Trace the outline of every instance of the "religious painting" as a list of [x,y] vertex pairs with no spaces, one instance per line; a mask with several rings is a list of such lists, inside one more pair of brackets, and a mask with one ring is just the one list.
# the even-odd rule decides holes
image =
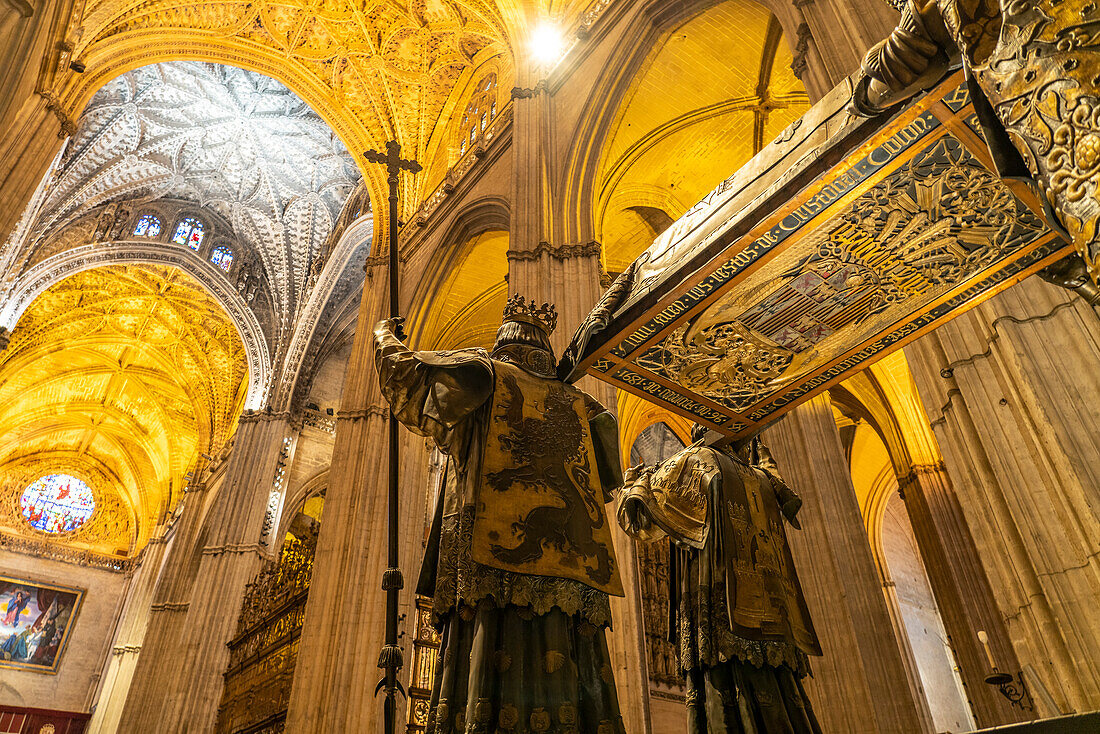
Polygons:
[[49,674],[56,674],[68,638],[83,599],[84,590],[51,585],[0,574],[0,667],[9,667]]

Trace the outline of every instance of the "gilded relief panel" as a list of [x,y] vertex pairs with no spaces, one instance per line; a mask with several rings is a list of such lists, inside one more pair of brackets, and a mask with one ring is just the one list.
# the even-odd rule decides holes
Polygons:
[[720,185],[657,238],[628,271],[629,290],[576,362],[598,377],[731,435],[747,434],[804,399],[1054,259],[1069,246],[1048,227],[1036,194],[995,174],[984,142],[971,127],[973,107],[959,73],[891,117],[859,122],[845,113],[843,89],[819,102],[741,170]]
[[[946,135],[858,198],[849,207],[772,261],[772,268],[746,281],[636,359],[637,365],[739,412],[751,407],[779,388],[829,362],[848,348],[920,308],[975,273],[1016,252],[1045,231],[1044,223],[952,136]],[[778,269],[779,278],[767,277]]]

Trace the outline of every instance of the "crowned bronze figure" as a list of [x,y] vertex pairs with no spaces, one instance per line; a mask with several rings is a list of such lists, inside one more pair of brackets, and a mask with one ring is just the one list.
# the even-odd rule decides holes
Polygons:
[[670,575],[670,595],[681,664],[687,683],[688,733],[697,734],[821,734],[800,680],[809,672],[808,655],[822,654],[794,567],[784,529],[784,520],[796,528],[801,499],[783,483],[765,445],[756,437],[725,448],[704,445],[703,428],[696,426],[692,445],[653,468],[635,467],[628,470],[618,512],[619,523],[632,536],[647,543],[668,538],[674,543]]
[[1100,275],[1100,95],[1100,35],[1094,30],[1100,21],[1100,6],[1091,0],[904,0],[901,20],[890,36],[867,52],[850,107],[858,114],[871,116],[936,83],[957,58],[964,64],[975,111],[999,173],[1002,177],[1031,179],[1037,184],[1048,206],[1051,223],[1073,241],[1094,283]]
[[553,307],[510,297],[493,350],[472,349],[444,352],[411,351],[394,335],[400,321],[382,320],[375,329],[377,364],[382,391],[397,419],[415,433],[430,437],[448,458],[443,488],[438,500],[417,591],[433,598],[433,621],[443,633],[431,698],[428,733],[499,731],[612,734],[624,732],[605,635],[610,622],[609,594],[623,593],[604,505],[621,482],[616,420],[590,395],[556,379],[556,363],[549,339],[558,319]]

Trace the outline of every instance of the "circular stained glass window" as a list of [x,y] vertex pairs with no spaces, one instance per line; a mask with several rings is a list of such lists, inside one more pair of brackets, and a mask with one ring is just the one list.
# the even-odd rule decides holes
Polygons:
[[24,518],[35,528],[50,533],[65,533],[77,530],[88,520],[95,508],[95,502],[90,487],[80,479],[66,474],[53,474],[41,477],[26,488],[21,498],[21,507]]

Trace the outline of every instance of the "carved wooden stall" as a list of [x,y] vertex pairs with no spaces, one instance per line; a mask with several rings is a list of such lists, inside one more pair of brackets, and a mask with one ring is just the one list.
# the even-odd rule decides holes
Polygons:
[[577,368],[730,436],[749,435],[796,405],[1072,250],[1046,224],[1039,198],[1025,184],[997,177],[961,73],[957,72],[927,94],[891,114],[868,120],[847,113],[851,84],[841,84],[751,160],[661,234],[621,277],[618,303],[604,303],[579,330]]
[[428,721],[430,698],[441,639],[441,634],[431,625],[431,597],[418,596],[416,605],[415,634],[413,641],[413,660],[408,692],[408,717],[406,734],[421,734],[426,731]]
[[225,674],[225,685],[216,728],[217,734],[275,734],[284,730],[299,641],[312,572],[316,541],[316,535],[307,535],[303,538],[287,540],[278,561],[269,562],[247,587],[236,633],[229,643],[230,662]]

